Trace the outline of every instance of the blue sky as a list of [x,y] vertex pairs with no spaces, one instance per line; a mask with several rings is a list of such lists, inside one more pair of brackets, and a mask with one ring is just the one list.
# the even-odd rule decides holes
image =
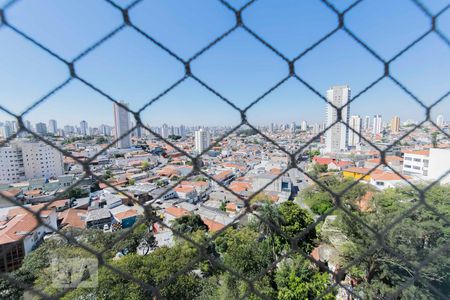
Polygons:
[[[78,75],[117,99],[128,102],[135,111],[184,76],[184,67],[179,62],[130,28],[126,28],[75,64]],[[21,0],[5,12],[8,21],[65,59],[70,60],[122,23],[121,13],[104,1],[98,0]],[[193,73],[239,107],[244,108],[289,74],[286,63],[242,29],[238,29],[191,63]],[[187,59],[235,24],[234,15],[216,0],[144,0],[129,11],[132,22],[183,59]],[[287,57],[292,59],[337,26],[337,17],[319,0],[258,0],[245,11],[243,17],[245,24]],[[3,26],[0,30],[0,104],[15,113],[22,112],[35,101],[69,77],[66,66]],[[323,95],[329,86],[349,84],[355,96],[383,73],[383,65],[353,40],[345,32],[340,31],[300,59],[295,65],[297,74]],[[382,57],[388,59],[429,29],[429,19],[409,0],[365,0],[346,15],[346,25]],[[236,125],[240,119],[239,113],[193,80],[188,79],[144,111],[141,118],[150,125],[173,124]],[[427,104],[431,104],[450,90],[450,48],[433,33],[391,64],[391,73]],[[112,104],[107,99],[75,80],[49,98],[26,116],[33,122],[57,119],[60,125],[75,124],[84,119],[93,125],[112,124]],[[300,122],[305,119],[310,122],[323,122],[325,106],[323,101],[298,81],[290,79],[249,111],[248,119],[255,124]],[[351,114],[370,115],[381,113],[386,120],[397,114],[404,120],[411,118],[420,120],[425,111],[387,78],[351,104]],[[450,117],[450,97],[446,97],[432,112],[432,116],[443,113],[448,121]],[[450,38],[450,9],[439,18],[438,26],[446,36]],[[422,1],[434,14],[448,4],[448,0]],[[334,5],[342,11],[353,1],[333,0]],[[231,0],[230,4],[238,8],[247,1]],[[125,6],[132,1],[116,0],[117,4]],[[0,111],[0,120],[9,118]],[[0,0],[0,6],[7,2]]]

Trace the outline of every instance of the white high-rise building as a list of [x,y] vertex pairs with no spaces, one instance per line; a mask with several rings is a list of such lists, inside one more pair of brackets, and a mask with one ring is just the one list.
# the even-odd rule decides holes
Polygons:
[[[126,134],[130,129],[130,122],[129,113],[126,109],[115,103],[114,104],[114,113],[115,127],[115,131],[116,139],[122,137],[117,143],[117,147],[121,149],[130,148],[131,146],[131,138],[130,133]],[[124,102],[119,103],[128,108],[128,104]]]
[[88,125],[87,121],[83,120],[80,123],[80,134],[84,136],[88,135],[89,131],[88,129]]
[[111,136],[111,132],[112,130],[110,126],[103,124],[99,126],[99,131],[101,135],[107,136]]
[[27,129],[31,131],[32,129],[33,131],[33,128],[31,122],[28,120],[26,120],[24,124],[26,128]]
[[195,149],[197,153],[201,153],[202,152],[207,148],[209,147],[210,143],[210,137],[209,132],[203,129],[198,129],[200,130],[195,131]]
[[13,135],[13,130],[10,125],[10,124],[5,122],[4,124],[2,123],[0,123],[0,138],[6,139]]
[[364,121],[362,126],[364,130],[369,131],[370,129],[370,116],[365,116]]
[[[328,130],[326,132],[325,140],[327,152],[338,152],[342,150],[347,150],[348,146],[349,130],[343,123],[337,123]],[[342,107],[347,104],[350,98],[351,89],[347,86],[335,86],[327,90],[327,100],[335,106],[338,107]],[[332,125],[338,118],[337,111],[334,107],[327,103],[326,114],[326,126],[328,127]],[[348,124],[349,120],[350,109],[349,104],[343,108],[341,112],[342,117],[342,121]]]
[[444,116],[442,115],[438,115],[436,119],[436,125],[439,127],[443,127],[444,125]]
[[293,134],[295,132],[296,126],[295,122],[292,122],[290,126],[290,130]]
[[163,124],[161,130],[161,136],[164,138],[168,138],[169,134],[170,136],[169,130],[169,126],[167,124]]
[[57,126],[57,121],[53,119],[51,119],[50,121],[49,119],[48,128],[48,132],[52,134],[56,134],[58,129]]
[[27,179],[38,178],[43,178],[41,177],[49,178],[58,176],[64,174],[63,159],[61,152],[46,144],[41,142],[30,142],[32,143],[25,142],[20,145],[22,151],[23,163],[25,172],[25,176]]
[[307,131],[308,127],[308,125],[306,121],[304,119],[301,123],[301,130],[303,131]]
[[69,125],[65,125],[64,128],[64,130],[65,134],[69,135],[74,133],[75,132],[75,128],[73,126]]
[[21,181],[26,179],[43,178],[51,178],[64,174],[63,159],[62,154],[56,149],[42,142],[21,142],[19,143],[12,143],[10,146],[0,147],[0,183],[12,183]]
[[321,129],[320,128],[320,124],[316,123],[315,122],[312,126],[312,133],[315,135],[319,134],[319,133]]
[[18,122],[14,120],[14,121],[11,122],[12,129],[14,133],[17,133],[19,131],[19,127]]
[[180,135],[182,138],[186,137],[186,129],[184,125],[180,125]]
[[382,132],[382,119],[381,115],[378,115],[378,114],[374,116],[373,121],[372,133],[374,134],[378,134]]
[[361,139],[360,137],[362,128],[362,118],[358,115],[354,115],[350,117],[349,126],[354,130],[349,130],[349,145],[352,146],[356,146],[360,143]]

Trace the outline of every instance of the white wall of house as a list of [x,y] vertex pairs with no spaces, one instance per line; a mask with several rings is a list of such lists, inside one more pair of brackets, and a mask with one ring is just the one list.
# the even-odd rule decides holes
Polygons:
[[429,157],[425,155],[419,154],[404,153],[404,157],[403,166],[402,171],[403,169],[403,174],[408,175],[414,175],[427,176],[428,174]]
[[[428,175],[427,179],[432,180],[437,180],[447,172],[450,170],[450,149],[442,149],[432,148],[430,149],[429,162],[428,171]],[[441,179],[441,183],[445,184],[450,183],[450,174],[446,174],[448,175]]]

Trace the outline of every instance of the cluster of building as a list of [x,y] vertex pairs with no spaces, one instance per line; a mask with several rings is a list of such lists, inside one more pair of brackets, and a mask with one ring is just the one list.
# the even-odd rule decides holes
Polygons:
[[[113,147],[88,139],[68,139],[65,127],[63,135],[55,122],[51,121],[48,126],[52,134],[46,137],[54,144],[64,149],[64,153],[31,137],[21,136],[0,147],[0,193],[41,214],[52,228],[76,227],[82,229],[120,230],[132,226],[140,216],[144,215],[144,208],[151,206],[161,221],[153,226],[153,231],[159,245],[172,245],[173,233],[167,228],[173,220],[187,215],[198,214],[212,233],[233,222],[247,204],[242,200],[256,194],[266,201],[278,203],[292,199],[301,190],[311,183],[305,175],[296,170],[284,171],[290,166],[290,159],[284,150],[293,152],[307,144],[298,162],[301,168],[310,171],[318,164],[326,166],[326,172],[340,173],[344,177],[358,178],[380,190],[404,183],[404,179],[419,181],[441,180],[442,184],[450,181],[447,171],[450,167],[450,143],[440,131],[430,123],[404,137],[401,142],[391,146],[390,142],[402,136],[406,130],[395,116],[390,125],[383,124],[380,115],[364,118],[350,114],[350,87],[336,86],[327,91],[328,104],[325,124],[309,124],[304,120],[299,127],[294,124],[271,124],[267,127],[259,127],[269,138],[276,141],[277,145],[249,129],[234,132],[222,140],[217,139],[230,129],[226,127],[183,126],[175,127],[164,124],[160,127],[149,127],[153,133],[133,127],[126,103],[114,104],[114,126],[107,130],[92,130],[84,120],[70,134],[76,135],[111,136],[118,140]],[[0,209],[0,245],[3,258],[3,270],[9,271],[17,268],[26,253],[32,250],[49,230],[30,221],[31,213],[1,196]],[[192,160],[183,153],[193,156],[201,154],[201,173],[193,173]],[[380,153],[364,140],[362,136],[380,149],[387,149],[383,161]],[[306,153],[312,150],[319,152],[311,161],[306,160]],[[448,127],[439,116],[440,130],[448,132]],[[2,128],[12,127],[11,132],[18,131],[17,125],[10,123]],[[92,174],[85,174],[85,169],[80,163],[88,164]],[[170,138],[174,148],[158,137]],[[322,136],[316,135],[326,127],[332,127]],[[343,107],[339,119],[335,107]],[[33,130],[44,132],[42,123]],[[72,194],[68,191],[75,186],[79,193]],[[246,222],[246,218],[239,218],[239,222]],[[337,122],[340,118],[348,125]]]

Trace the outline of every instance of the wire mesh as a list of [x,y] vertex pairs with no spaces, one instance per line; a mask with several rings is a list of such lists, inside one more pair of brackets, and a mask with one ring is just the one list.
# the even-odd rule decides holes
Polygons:
[[[161,289],[168,285],[179,276],[190,272],[202,261],[207,261],[216,268],[224,271],[248,284],[248,289],[242,298],[246,298],[253,294],[262,299],[269,298],[258,290],[255,282],[262,278],[280,263],[284,259],[294,254],[299,254],[332,276],[334,283],[316,298],[322,298],[339,287],[345,290],[349,296],[358,299],[363,297],[343,283],[345,272],[375,251],[385,251],[400,261],[409,266],[413,273],[410,279],[396,289],[394,293],[388,297],[397,298],[403,290],[416,282],[421,282],[427,285],[443,298],[448,298],[421,277],[421,271],[433,257],[444,254],[448,249],[448,243],[418,265],[414,265],[392,249],[386,242],[386,235],[408,215],[419,209],[425,209],[435,214],[448,226],[450,221],[432,206],[427,203],[426,192],[440,180],[437,180],[425,187],[418,186],[389,165],[386,161],[386,153],[405,138],[426,122],[430,122],[441,134],[448,138],[449,134],[433,122],[430,117],[430,110],[444,100],[450,94],[450,90],[430,105],[426,104],[405,85],[391,73],[391,64],[430,35],[434,34],[450,48],[450,40],[437,25],[439,17],[449,10],[450,3],[434,15],[420,0],[411,0],[429,19],[429,28],[412,42],[387,60],[375,51],[346,25],[346,15],[365,0],[357,0],[344,10],[340,11],[333,4],[326,0],[319,0],[336,16],[336,26],[292,59],[287,56],[249,27],[245,21],[244,12],[251,12],[252,5],[257,1],[253,0],[238,8],[223,0],[219,0],[224,9],[234,14],[235,24],[198,51],[188,59],[184,59],[134,23],[128,12],[139,9],[140,0],[123,7],[110,0],[104,0],[122,15],[122,24],[114,28],[71,60],[67,60],[36,39],[17,27],[9,20],[8,11],[21,0],[12,0],[0,7],[0,28],[8,28],[34,46],[42,50],[59,62],[66,66],[69,76],[61,83],[49,91],[20,114],[15,114],[0,104],[0,110],[17,120],[20,130],[0,144],[2,146],[13,140],[23,131],[72,159],[84,169],[84,175],[71,185],[68,190],[76,187],[86,178],[91,178],[105,185],[119,193],[123,192],[100,176],[93,173],[91,169],[91,163],[115,144],[119,140],[126,136],[138,127],[145,129],[158,139],[188,158],[191,162],[193,167],[192,171],[164,189],[162,196],[183,181],[194,175],[202,175],[244,203],[244,209],[232,222],[216,232],[202,242],[195,241],[154,215],[152,205],[144,205],[132,195],[127,193],[126,197],[144,210],[145,218],[135,223],[130,230],[126,231],[113,241],[114,245],[122,240],[139,225],[149,221],[171,230],[176,237],[184,240],[198,251],[197,258],[173,274],[161,284],[155,285],[143,281],[109,264],[103,257],[108,249],[93,249],[56,228],[51,227],[43,221],[42,214],[56,199],[47,203],[37,211],[23,205],[12,197],[0,191],[1,196],[15,205],[21,206],[35,217],[37,223],[35,227],[42,226],[90,253],[97,258],[100,267],[104,267],[147,290],[152,297],[162,298]],[[278,258],[252,278],[247,278],[218,259],[208,254],[208,247],[221,235],[248,214],[257,212],[259,208],[252,205],[252,200],[269,186],[292,170],[297,170],[334,198],[334,207],[307,226],[303,232],[297,236],[290,236],[277,225],[255,213],[254,216],[289,241],[292,247],[289,251]],[[363,180],[363,176],[341,191],[334,191],[310,174],[299,165],[298,158],[316,138],[323,136],[330,128],[339,123],[343,124],[379,153],[381,160],[364,175],[369,175],[381,166],[387,167],[411,186],[419,195],[419,203],[386,224],[382,230],[373,228],[344,205],[342,198],[350,190]],[[50,97],[73,81],[77,81],[108,100],[126,110],[134,117],[135,126],[87,161],[83,161],[49,140],[35,133],[25,126],[23,117],[43,103]],[[185,74],[135,112],[125,106],[114,97],[77,73],[77,65],[83,58],[114,37],[125,28],[131,29],[174,59],[183,66]],[[141,114],[188,78],[192,79],[238,113],[241,119],[240,124],[228,131],[198,155],[194,156],[142,123]],[[264,93],[242,109],[195,74],[190,67],[193,62],[234,33],[237,29],[241,29],[278,57],[286,66],[287,74]],[[289,151],[248,121],[247,113],[262,100],[285,84],[289,80],[296,80],[318,97],[337,111],[338,118],[336,122],[324,129],[293,152]],[[337,107],[332,103],[296,70],[296,62],[339,32],[343,32],[360,46],[383,66],[383,73],[349,100],[343,107]],[[251,128],[266,141],[289,158],[288,167],[257,191],[245,198],[200,168],[201,157],[225,139],[243,127]],[[378,84],[383,80],[389,80],[403,91],[424,110],[424,119],[386,147],[381,149],[345,122],[341,111]],[[336,210],[340,210],[354,222],[362,227],[374,237],[374,245],[337,271],[332,270],[298,247],[298,242]],[[52,297],[14,279],[6,273],[1,273],[2,278],[44,299],[60,298],[71,290],[65,290]]]

